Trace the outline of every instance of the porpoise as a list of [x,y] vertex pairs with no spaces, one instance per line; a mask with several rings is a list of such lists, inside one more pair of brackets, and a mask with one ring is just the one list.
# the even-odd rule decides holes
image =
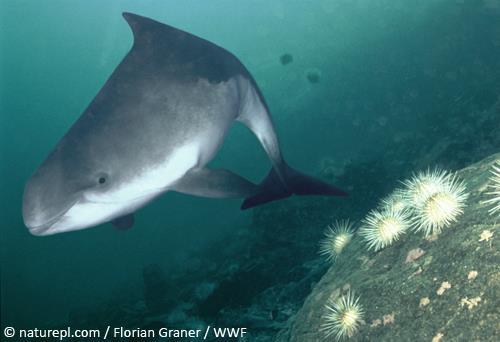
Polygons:
[[[133,46],[85,110],[26,183],[23,200],[23,219],[30,232],[35,235],[48,235],[92,227],[107,222],[112,222],[116,227],[124,229],[131,227],[134,221],[133,213],[164,193],[170,191],[212,198],[244,198],[242,210],[293,195],[318,195],[339,196],[346,195],[342,190],[292,169],[283,159],[268,107],[253,77],[238,59],[228,51],[204,39],[145,17],[125,12],[124,17],[131,28],[134,38]],[[272,165],[271,171],[258,186],[231,171],[223,169],[211,169],[206,167],[220,148],[229,129],[235,121],[243,123],[254,133],[268,155]]]

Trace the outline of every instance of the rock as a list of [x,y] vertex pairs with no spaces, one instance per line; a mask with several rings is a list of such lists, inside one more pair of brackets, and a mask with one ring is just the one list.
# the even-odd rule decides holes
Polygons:
[[167,297],[169,294],[169,286],[165,275],[162,270],[159,266],[155,264],[147,265],[143,270],[144,292],[144,301],[148,310],[154,313],[160,312],[168,307],[168,302]]
[[[500,159],[500,153],[460,170],[457,175],[465,180],[470,197],[463,215],[458,222],[443,230],[436,241],[427,241],[421,235],[410,233],[399,242],[377,253],[368,253],[359,238],[353,238],[353,246],[346,251],[344,258],[330,268],[310,293],[302,307],[289,321],[286,328],[279,332],[275,341],[297,342],[318,341],[325,339],[319,330],[325,310],[324,306],[330,295],[336,291],[340,293],[347,282],[355,292],[365,310],[364,321],[369,322],[387,321],[387,313],[396,318],[390,325],[363,324],[350,341],[412,341],[417,335],[420,340],[431,340],[440,334],[450,341],[463,341],[470,340],[493,341],[499,328],[500,316],[499,308],[500,276],[498,271],[499,249],[499,239],[494,235],[487,241],[479,241],[483,231],[496,231],[500,226],[498,218],[488,214],[488,207],[483,203],[490,168],[494,161]],[[426,251],[426,256],[432,256],[431,262],[425,264],[421,258],[405,265],[408,252],[419,247]],[[422,271],[418,276],[408,277],[416,270],[413,264],[421,264]],[[443,283],[447,291],[439,297],[435,292]],[[477,280],[473,282],[469,281],[471,271],[476,272]],[[369,268],[361,266],[367,259],[372,261]],[[425,310],[422,310],[422,298],[425,298]]]

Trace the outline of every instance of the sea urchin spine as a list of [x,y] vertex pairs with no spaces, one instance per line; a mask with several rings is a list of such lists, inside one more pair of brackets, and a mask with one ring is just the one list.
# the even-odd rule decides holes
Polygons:
[[464,182],[459,180],[455,175],[441,171],[437,179],[429,179],[435,185],[431,192],[430,190],[420,196],[418,201],[414,204],[414,211],[415,231],[422,231],[427,236],[438,233],[445,227],[456,221],[463,212],[468,195],[465,186]]
[[427,171],[418,173],[408,180],[404,181],[405,188],[404,192],[406,200],[412,207],[421,207],[429,197],[438,192],[444,191],[451,175],[451,174],[446,171],[437,168],[432,171],[428,169]]
[[377,251],[382,249],[394,242],[398,240],[401,235],[407,231],[411,224],[408,211],[404,210],[397,210],[393,207],[388,207],[380,211],[378,210],[373,210],[368,213],[367,217],[363,220],[363,224],[359,231],[360,235],[364,237],[368,245],[368,248]]
[[325,238],[321,241],[320,245],[320,249],[319,253],[326,256],[328,261],[334,261],[340,254],[347,244],[351,241],[353,234],[353,224],[348,220],[343,220],[337,221],[332,225],[328,227],[325,233]]
[[356,298],[352,292],[348,292],[347,294],[337,299],[329,299],[327,304],[325,306],[327,312],[323,318],[324,322],[320,329],[325,335],[326,338],[334,335],[337,341],[351,337],[356,333],[363,318],[364,311],[362,307],[359,303],[359,297]]
[[489,187],[491,190],[487,193],[491,198],[483,202],[487,204],[493,206],[489,209],[490,215],[500,211],[500,160],[498,160],[493,164],[491,172],[491,176],[489,180]]
[[409,209],[410,205],[407,198],[404,190],[400,189],[396,189],[390,194],[384,198],[380,202],[380,206],[381,210],[385,210],[392,209],[397,211],[401,211]]

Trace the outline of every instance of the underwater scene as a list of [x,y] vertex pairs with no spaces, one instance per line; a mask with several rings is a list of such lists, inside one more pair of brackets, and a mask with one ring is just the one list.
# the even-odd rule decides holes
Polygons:
[[287,342],[346,341],[500,341],[500,0],[438,0],[416,1],[362,0],[183,0],[66,1],[62,0],[0,0],[0,157],[2,216],[0,227],[0,341],[266,341]]

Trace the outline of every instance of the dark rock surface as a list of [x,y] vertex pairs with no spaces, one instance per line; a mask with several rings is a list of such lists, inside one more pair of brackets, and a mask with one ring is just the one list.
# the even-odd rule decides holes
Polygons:
[[[463,216],[434,239],[424,238],[420,234],[409,233],[399,242],[376,253],[368,252],[359,237],[355,238],[338,261],[328,271],[314,288],[302,307],[279,334],[275,341],[319,341],[324,339],[319,330],[325,310],[324,305],[330,296],[336,297],[350,289],[358,295],[365,311],[365,322],[351,340],[356,341],[437,341],[441,333],[443,341],[496,341],[500,330],[500,273],[498,267],[500,260],[498,233],[500,226],[500,218],[489,214],[487,206],[481,202],[487,198],[485,194],[492,163],[500,158],[500,153],[460,170],[458,174],[466,183],[470,196]],[[406,262],[408,253],[418,248],[426,253],[412,262]],[[445,291],[441,294],[438,290],[444,284]],[[494,235],[489,238],[486,232]]]

